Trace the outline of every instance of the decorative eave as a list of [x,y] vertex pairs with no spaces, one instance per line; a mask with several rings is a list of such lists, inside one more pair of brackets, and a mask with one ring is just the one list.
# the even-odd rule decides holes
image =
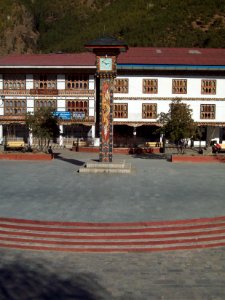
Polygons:
[[[159,123],[155,121],[136,121],[113,121],[113,125],[125,125],[133,127],[146,126],[153,126],[162,127],[162,124]],[[210,122],[204,121],[195,121],[197,122],[193,122],[198,126],[218,126],[222,127],[225,126],[225,122],[216,122],[208,121]]]
[[222,66],[214,65],[192,65],[172,64],[124,64],[120,63],[118,64],[117,65],[117,69],[120,70],[164,70],[169,70],[196,71],[225,71],[225,66],[221,65]]
[[[113,125],[125,125],[133,127],[146,126],[155,126],[160,127],[163,125],[155,121],[113,121]],[[83,120],[60,120],[59,123],[61,125],[71,125],[80,124],[84,125],[89,126],[95,125],[95,117],[93,116],[94,117],[90,116]],[[9,116],[5,115],[7,116],[0,116],[0,124],[4,125],[5,124],[25,124],[25,116]],[[221,127],[225,126],[225,122],[221,122],[203,121],[198,121],[194,123],[198,126],[213,126],[213,127],[217,126]]]
[[183,94],[179,96],[173,97],[155,97],[153,94],[149,95],[149,93],[147,98],[147,96],[139,97],[114,97],[114,100],[121,100],[123,101],[136,100],[153,101],[151,100],[158,101],[172,101],[178,99],[179,99],[182,101],[225,101],[225,98],[211,98],[191,97],[184,97],[182,96]]
[[0,116],[0,122],[2,125],[7,124],[14,124],[18,123],[21,124],[25,124],[25,116],[13,116],[3,115],[5,116]]
[[48,65],[50,66],[40,65],[6,65],[4,66],[0,66],[1,69],[25,69],[23,70],[30,69],[48,69],[46,70],[53,69],[63,69],[61,70],[70,69],[96,69],[96,66],[90,65],[79,65],[61,66],[54,66]]
[[215,127],[216,126],[223,127],[225,126],[225,122],[213,122],[209,121],[209,122],[206,121],[200,122],[199,121],[194,123],[198,126],[211,126]]
[[73,120],[75,119],[69,120],[60,120],[59,123],[61,125],[79,125],[77,124],[81,125],[90,126],[95,125],[95,118],[94,116],[90,116],[88,117],[83,120]]
[[153,122],[149,121],[145,121],[147,122],[141,121],[113,121],[113,125],[125,125],[133,127],[148,126],[156,126],[161,127],[161,124],[157,123],[159,122],[151,121]]

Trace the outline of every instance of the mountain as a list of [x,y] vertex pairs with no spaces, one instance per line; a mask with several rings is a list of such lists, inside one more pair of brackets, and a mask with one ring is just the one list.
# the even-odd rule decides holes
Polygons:
[[83,45],[91,40],[104,35],[120,38],[127,42],[129,46],[170,47],[182,47],[225,48],[225,0],[155,0],[42,0],[0,0],[0,54],[15,53],[39,53],[62,52],[75,52],[84,51]]

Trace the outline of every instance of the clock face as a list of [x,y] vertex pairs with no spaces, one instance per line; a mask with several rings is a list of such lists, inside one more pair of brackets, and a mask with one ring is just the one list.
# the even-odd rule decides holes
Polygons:
[[100,71],[112,71],[113,66],[112,63],[112,58],[108,57],[100,57],[99,62],[99,67]]

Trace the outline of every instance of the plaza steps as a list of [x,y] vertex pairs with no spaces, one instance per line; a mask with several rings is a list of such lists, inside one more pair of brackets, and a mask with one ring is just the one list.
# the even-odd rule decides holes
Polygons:
[[220,217],[179,221],[149,222],[123,223],[105,223],[61,222],[36,221],[6,218],[0,218],[0,248],[5,248],[29,250],[54,251],[79,252],[111,253],[146,252],[185,250],[220,247],[225,247],[225,217]]
[[131,164],[124,161],[121,161],[115,160],[112,162],[88,162],[83,166],[80,168],[78,172],[81,173],[99,173],[118,174],[130,174],[131,172]]

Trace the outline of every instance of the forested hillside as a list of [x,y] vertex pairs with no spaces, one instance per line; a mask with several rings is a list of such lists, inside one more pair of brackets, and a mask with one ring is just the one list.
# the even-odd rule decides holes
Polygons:
[[0,0],[0,54],[11,53],[29,53],[34,52],[38,53],[61,52],[75,52],[84,50],[83,45],[88,41],[104,35],[109,35],[125,40],[129,46],[189,47],[220,47],[225,48],[225,0],[130,0],[17,0]]

